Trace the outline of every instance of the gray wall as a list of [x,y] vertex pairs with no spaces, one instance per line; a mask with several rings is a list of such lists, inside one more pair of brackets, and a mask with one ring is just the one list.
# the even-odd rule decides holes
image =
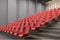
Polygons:
[[19,20],[19,0],[16,0],[16,19]]
[[[40,3],[36,3],[36,5],[33,1],[29,0],[19,0],[19,19],[21,19],[33,14],[36,14],[34,13],[39,12],[45,10],[45,5],[44,5]],[[36,6],[36,7],[35,8],[35,6]]]
[[5,24],[9,23],[7,22],[12,22],[16,20],[24,18],[35,13],[35,12],[39,12],[45,9],[45,6],[40,3],[37,3],[37,5],[33,2],[30,0],[26,1],[28,0],[0,0],[0,6],[1,4],[0,9],[0,25]]
[[45,5],[41,4],[42,3],[37,3],[36,8],[36,12],[39,12],[45,10]]
[[8,22],[12,22],[16,20],[16,0],[8,0]]
[[8,1],[7,3],[8,0],[0,0],[0,25],[7,24],[8,20],[8,5],[7,7],[8,3],[7,5]]
[[26,0],[19,0],[19,19],[21,19],[25,17],[26,17]]
[[26,17],[35,13],[35,5],[32,1],[20,0],[19,1],[19,19],[25,18]]
[[29,16],[35,13],[35,5],[33,1],[29,0],[28,2],[27,0],[27,16]]

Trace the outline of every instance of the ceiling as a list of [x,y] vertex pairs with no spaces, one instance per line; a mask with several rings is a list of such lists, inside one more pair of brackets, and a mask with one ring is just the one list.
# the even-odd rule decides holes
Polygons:
[[44,3],[49,1],[53,1],[51,0],[32,0],[35,1],[42,3],[44,2]]

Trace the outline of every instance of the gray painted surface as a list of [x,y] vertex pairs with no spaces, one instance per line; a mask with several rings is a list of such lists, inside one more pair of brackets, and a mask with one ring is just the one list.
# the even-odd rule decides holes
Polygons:
[[27,6],[28,8],[27,13],[28,15],[27,16],[31,15],[35,13],[35,6],[34,2],[30,1],[27,1]]
[[37,6],[36,11],[37,12],[39,12],[45,10],[45,5],[41,4],[42,3],[37,3],[36,8]]
[[35,14],[35,12],[39,12],[45,10],[45,6],[40,3],[37,3],[36,1],[36,5],[33,1],[29,0],[19,0],[19,19],[20,19],[24,18],[33,14]]
[[[0,9],[0,25],[3,24],[7,24],[7,22],[12,22],[18,19],[21,19],[31,15],[35,13],[36,12],[34,11],[39,12],[45,9],[45,6],[40,3],[36,3],[36,6],[35,3],[30,0],[26,1],[28,0],[0,0],[0,6],[1,4]],[[36,8],[35,9],[35,7],[36,7]]]
[[19,19],[25,18],[26,16],[26,0],[19,0]]
[[35,6],[34,2],[33,2],[29,0],[30,1],[23,0],[19,0],[19,19],[25,18],[26,17],[35,13]]
[[16,0],[16,19],[19,20],[19,0]]
[[8,20],[8,7],[7,4],[8,6],[7,2],[8,4],[7,0],[0,0],[0,25],[7,24]]
[[16,0],[8,0],[8,22],[12,22],[16,20]]

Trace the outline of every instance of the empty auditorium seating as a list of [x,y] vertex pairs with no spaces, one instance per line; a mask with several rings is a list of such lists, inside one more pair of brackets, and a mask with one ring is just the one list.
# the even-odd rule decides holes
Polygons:
[[43,26],[40,25],[43,25],[49,22],[50,21],[51,21],[56,18],[60,17],[60,8],[56,9],[55,7],[55,9],[47,10],[41,12],[35,13],[37,14],[32,15],[20,20],[15,21],[11,23],[9,23],[6,25],[0,26],[0,31],[2,31],[10,34],[19,36],[20,37],[24,37],[22,36],[27,35],[31,32],[29,31],[35,30]]

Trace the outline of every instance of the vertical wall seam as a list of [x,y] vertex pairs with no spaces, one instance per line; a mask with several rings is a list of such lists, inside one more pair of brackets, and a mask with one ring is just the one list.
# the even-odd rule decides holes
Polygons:
[[7,1],[7,24],[8,22],[8,0]]
[[29,10],[29,0],[26,0],[26,16],[28,16]]

